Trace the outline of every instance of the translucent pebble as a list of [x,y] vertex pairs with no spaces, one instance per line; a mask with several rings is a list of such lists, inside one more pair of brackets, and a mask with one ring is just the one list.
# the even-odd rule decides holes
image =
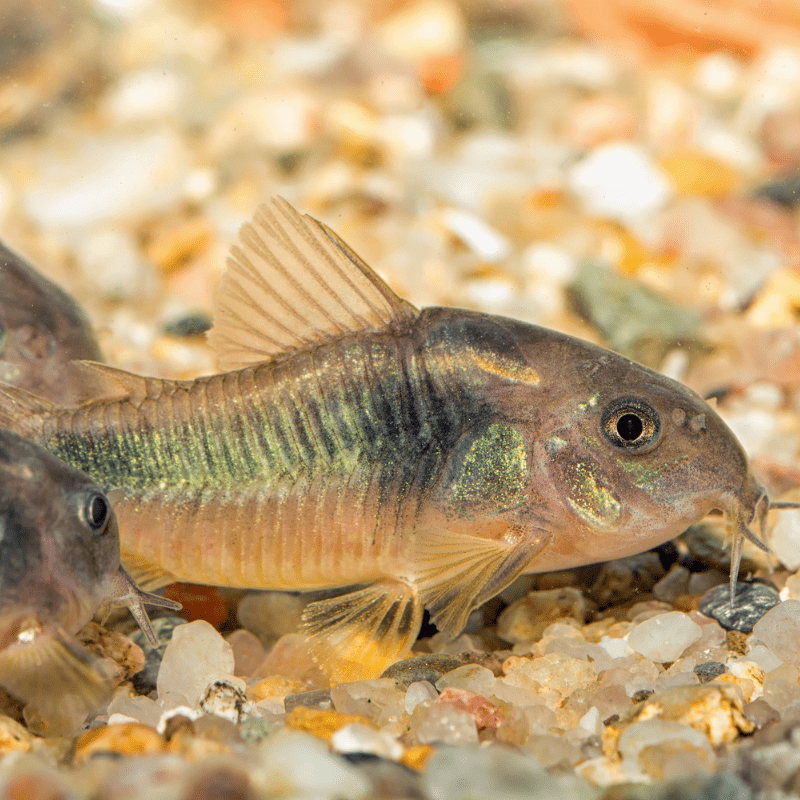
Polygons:
[[385,678],[376,680],[337,684],[331,688],[330,695],[335,710],[343,714],[359,715],[381,726],[402,717],[406,690],[394,680]]
[[634,144],[614,143],[597,148],[570,170],[568,174],[568,186],[578,197],[586,212],[595,216],[613,219],[625,223],[637,220],[647,216],[662,208],[673,192],[666,176],[642,149]]
[[671,612],[655,616],[639,624],[628,636],[628,643],[633,650],[655,662],[671,662],[677,660],[689,646],[700,639],[702,635],[702,629],[685,614],[681,612]]
[[335,753],[370,753],[387,759],[398,760],[403,756],[404,748],[391,733],[385,730],[377,730],[362,723],[350,723],[335,731],[331,738],[331,746]]
[[237,608],[237,616],[241,626],[254,634],[264,643],[268,643],[284,635],[296,633],[302,621],[301,617],[306,601],[301,597],[283,592],[260,592],[244,595]]
[[591,787],[583,779],[571,774],[547,774],[534,757],[503,747],[462,747],[440,749],[431,757],[423,776],[423,795],[432,800],[519,800],[557,800],[568,797],[577,800],[588,800],[599,796],[600,791]]
[[[678,722],[653,718],[634,723],[622,732],[617,745],[623,760],[623,770],[631,779],[640,779],[646,776],[655,777],[652,768],[648,771],[646,767],[652,764],[652,755],[660,749],[665,756],[684,759],[683,774],[688,775],[703,769],[710,771],[716,763],[716,757],[708,739],[704,734],[687,725]],[[650,764],[642,764],[641,756],[644,750],[650,750],[651,760]],[[663,765],[660,772],[663,778],[664,772]],[[674,773],[669,777],[680,777]]]
[[115,697],[109,705],[108,714],[123,714],[151,727],[156,727],[163,711],[156,701],[144,696],[125,696],[120,694]]
[[157,689],[159,697],[171,693],[182,695],[191,706],[200,702],[208,687],[217,680],[224,680],[233,676],[234,659],[231,647],[210,624],[201,619],[175,628],[162,660],[157,679]]
[[411,714],[419,703],[426,701],[433,701],[438,697],[437,692],[433,685],[427,681],[418,681],[409,685],[405,695],[404,706],[406,713]]
[[366,797],[370,789],[369,780],[339,756],[329,753],[326,743],[311,735],[287,731],[280,731],[266,739],[258,751],[260,764],[257,772],[261,789],[267,796],[313,798],[317,800],[347,800]]
[[626,638],[616,638],[605,635],[601,639],[599,644],[609,655],[613,659],[620,658],[631,654],[633,651]]
[[800,601],[789,599],[770,609],[753,627],[753,635],[757,639],[781,660],[789,664],[800,666]]
[[790,570],[797,570],[800,566],[800,514],[794,513],[780,513],[773,527],[768,541],[773,551],[784,565]]
[[240,677],[248,678],[254,675],[266,656],[264,648],[257,636],[244,629],[239,629],[227,635],[225,639],[232,648],[235,663],[234,674]]
[[449,687],[463,689],[487,696],[491,694],[497,681],[493,673],[488,669],[478,664],[467,664],[451,671],[442,676],[436,683],[436,689],[440,692]]
[[748,660],[754,662],[766,673],[776,669],[783,664],[783,661],[779,658],[768,648],[762,644],[751,642],[751,646],[747,653]]
[[599,672],[608,667],[613,659],[600,645],[574,638],[558,638],[550,641],[544,648],[544,653],[561,653],[580,660],[584,660],[590,663],[595,671]]
[[578,723],[578,726],[583,729],[589,734],[594,735],[601,733],[602,727],[599,709],[593,706],[581,718]]
[[547,628],[562,618],[573,619],[581,623],[586,621],[588,610],[587,603],[583,595],[577,588],[568,588],[536,591],[531,592],[525,597],[513,603],[501,613],[498,619],[497,632],[500,637],[512,643],[530,642],[537,640],[544,635]]
[[560,653],[551,653],[536,659],[519,659],[515,662],[508,658],[504,665],[506,675],[503,681],[508,684],[524,687],[532,683],[539,687],[546,687],[566,696],[579,687],[592,683],[595,679],[597,674],[592,666],[586,662]]
[[409,736],[419,744],[464,744],[477,743],[478,739],[477,727],[473,718],[468,712],[449,704],[427,703],[421,703],[415,709],[409,721]]

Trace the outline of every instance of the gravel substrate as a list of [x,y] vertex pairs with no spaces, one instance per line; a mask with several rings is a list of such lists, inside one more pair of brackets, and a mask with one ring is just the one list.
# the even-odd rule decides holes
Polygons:
[[[189,0],[4,0],[0,20],[0,238],[73,295],[88,312],[108,363],[143,374],[184,379],[216,371],[203,335],[210,323],[212,292],[238,228],[259,202],[276,195],[329,224],[401,295],[417,306],[458,305],[547,325],[611,347],[717,398],[719,412],[737,434],[773,499],[800,499],[800,236],[800,21],[785,2],[756,42],[725,32],[745,12],[732,0],[709,9],[727,24],[692,29],[681,48],[660,49],[654,35],[676,4],[691,22],[695,3],[647,3],[636,25],[624,31],[638,46],[619,49],[608,24],[592,26],[584,2],[379,1]],[[373,681],[330,686],[295,631],[307,597],[175,586],[166,593],[184,604],[184,617],[154,620],[162,647],[151,651],[123,615],[107,623],[125,636],[103,638],[96,624],[82,638],[121,663],[114,699],[71,740],[31,736],[15,704],[6,699],[0,719],[0,793],[3,797],[152,798],[554,798],[778,798],[800,791],[800,512],[770,513],[771,558],[746,546],[736,609],[726,603],[728,556],[717,517],[697,526],[674,543],[631,559],[521,579],[472,615],[465,631],[452,643],[426,627],[412,657]],[[614,19],[626,17],[625,3],[614,2]]]

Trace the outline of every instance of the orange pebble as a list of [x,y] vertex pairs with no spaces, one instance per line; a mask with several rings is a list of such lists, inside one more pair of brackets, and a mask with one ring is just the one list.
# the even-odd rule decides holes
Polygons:
[[701,153],[686,151],[668,155],[660,161],[661,168],[666,172],[678,194],[692,196],[719,197],[732,193],[740,181],[738,174],[731,167],[715,158]]
[[163,594],[168,598],[181,603],[183,607],[179,614],[190,622],[202,619],[207,621],[216,628],[219,628],[228,616],[228,609],[227,604],[219,592],[217,588],[192,584],[174,583],[167,587]]
[[146,725],[136,722],[127,723],[100,727],[88,731],[80,736],[76,741],[74,747],[74,760],[76,764],[80,764],[95,753],[107,752],[130,756],[137,755],[151,755],[165,751],[166,744],[161,735],[154,729]]
[[419,771],[424,769],[429,759],[434,752],[434,748],[429,745],[420,745],[407,748],[400,760],[400,762],[411,768]]
[[460,54],[429,56],[421,61],[418,66],[418,74],[420,81],[427,91],[432,94],[442,94],[454,86],[462,76],[465,64],[465,58]]
[[361,716],[344,714],[335,711],[327,710],[313,709],[302,706],[295,706],[286,718],[286,726],[298,730],[306,732],[330,742],[333,733],[348,724],[356,722],[370,726],[370,722]]

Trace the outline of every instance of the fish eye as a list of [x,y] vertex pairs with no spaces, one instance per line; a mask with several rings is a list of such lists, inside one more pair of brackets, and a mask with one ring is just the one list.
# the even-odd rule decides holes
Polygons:
[[88,496],[84,505],[83,512],[84,518],[88,526],[94,531],[99,531],[105,527],[110,514],[110,506],[106,497],[102,494],[98,492],[92,492]]
[[612,402],[604,411],[601,420],[601,428],[606,439],[616,446],[630,450],[642,451],[653,447],[658,441],[661,428],[659,414],[648,404],[638,399],[624,398]]

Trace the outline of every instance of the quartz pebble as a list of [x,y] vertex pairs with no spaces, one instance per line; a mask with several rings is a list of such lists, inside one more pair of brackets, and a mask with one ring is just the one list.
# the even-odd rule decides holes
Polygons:
[[671,612],[652,617],[640,623],[628,636],[628,643],[633,650],[654,661],[661,662],[671,662],[677,660],[686,649],[702,637],[702,628],[685,614],[678,612]]
[[175,628],[171,639],[165,650],[157,680],[157,690],[160,698],[172,693],[184,697],[188,704],[195,705],[201,701],[210,685],[217,681],[232,678],[235,665],[232,648],[211,625],[204,621],[200,620]]
[[624,143],[611,143],[597,148],[571,169],[568,174],[569,187],[576,194],[586,213],[627,223],[648,216],[663,207],[670,197],[672,190],[667,177],[638,145]]
[[788,664],[800,667],[800,600],[787,600],[771,607],[755,624],[752,629],[754,638],[763,644],[776,656]]
[[342,758],[329,752],[326,745],[308,734],[286,731],[268,738],[261,747],[259,759],[260,763],[261,789],[269,796],[299,797],[317,800],[359,800],[368,794],[370,782]]
[[707,592],[701,599],[699,609],[702,613],[717,620],[725,629],[750,633],[759,620],[772,608],[781,602],[777,591],[771,587],[760,583],[748,583],[738,582],[736,588],[735,604],[730,603],[730,591],[727,584],[718,586]]
[[532,642],[540,638],[547,626],[560,618],[570,618],[585,622],[591,613],[591,607],[579,589],[569,587],[562,589],[556,589],[530,592],[527,596],[513,603],[500,614],[497,630],[500,637],[512,643]]
[[462,747],[458,748],[441,748],[431,757],[422,780],[425,797],[434,800],[533,800],[557,800],[566,796],[578,800],[592,800],[600,796],[600,790],[593,788],[581,778],[572,775],[545,772],[534,757],[506,748],[487,748]]

